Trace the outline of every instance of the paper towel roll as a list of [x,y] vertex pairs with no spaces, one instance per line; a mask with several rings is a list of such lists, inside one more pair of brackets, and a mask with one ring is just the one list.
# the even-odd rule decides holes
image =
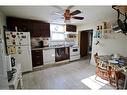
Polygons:
[[11,62],[11,55],[7,55],[6,57],[7,69],[9,71],[13,70],[12,69]]

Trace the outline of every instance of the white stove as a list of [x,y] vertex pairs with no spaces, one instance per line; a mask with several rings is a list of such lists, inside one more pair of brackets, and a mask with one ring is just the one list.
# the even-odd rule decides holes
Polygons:
[[80,50],[79,46],[72,46],[74,47],[70,47],[70,61],[71,61],[75,60],[80,59]]

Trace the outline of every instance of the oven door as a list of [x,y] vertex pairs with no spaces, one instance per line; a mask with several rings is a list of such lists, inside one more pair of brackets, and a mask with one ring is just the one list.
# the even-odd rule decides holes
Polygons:
[[70,48],[70,55],[79,55],[80,53],[80,52],[79,48],[71,47]]

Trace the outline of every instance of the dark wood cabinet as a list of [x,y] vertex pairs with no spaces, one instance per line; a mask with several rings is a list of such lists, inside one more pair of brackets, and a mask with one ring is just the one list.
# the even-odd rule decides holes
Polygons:
[[60,48],[55,48],[55,60],[56,62],[69,59],[70,58],[69,53],[69,47],[64,47]]
[[48,23],[40,23],[40,30],[43,32],[41,32],[43,37],[50,37],[50,24]]
[[7,20],[7,29],[10,31],[16,31],[15,28],[16,26],[19,32],[22,32],[20,31],[26,32],[30,31],[30,27],[29,24],[30,22],[28,20],[24,19],[20,19],[12,17],[7,17],[6,22]]
[[28,31],[30,32],[32,37],[50,37],[50,24],[42,21],[37,20],[25,19],[13,17],[8,17],[6,18],[7,22],[7,29],[10,31],[15,31],[15,27],[17,27],[19,32],[20,31],[27,32],[25,31],[29,32]]
[[34,67],[38,66],[43,65],[43,54],[42,50],[32,50],[32,63],[33,67]]
[[31,36],[34,37],[43,37],[42,32],[40,28],[41,27],[40,22],[36,21],[31,21],[30,26],[31,24]]
[[76,32],[76,28],[77,30],[76,25],[71,25],[67,24],[66,27],[66,31],[69,32]]

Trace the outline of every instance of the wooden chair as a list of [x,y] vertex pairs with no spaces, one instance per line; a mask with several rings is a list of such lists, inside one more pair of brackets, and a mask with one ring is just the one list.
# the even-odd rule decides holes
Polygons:
[[118,89],[123,88],[124,84],[125,77],[119,70],[118,72],[114,66],[110,66],[109,69],[109,81],[110,85],[114,86],[117,90]]
[[105,64],[101,63],[101,62],[98,58],[98,53],[96,53],[94,54],[94,58],[96,65],[96,78],[98,76],[105,80],[109,80],[108,68],[107,64]]

